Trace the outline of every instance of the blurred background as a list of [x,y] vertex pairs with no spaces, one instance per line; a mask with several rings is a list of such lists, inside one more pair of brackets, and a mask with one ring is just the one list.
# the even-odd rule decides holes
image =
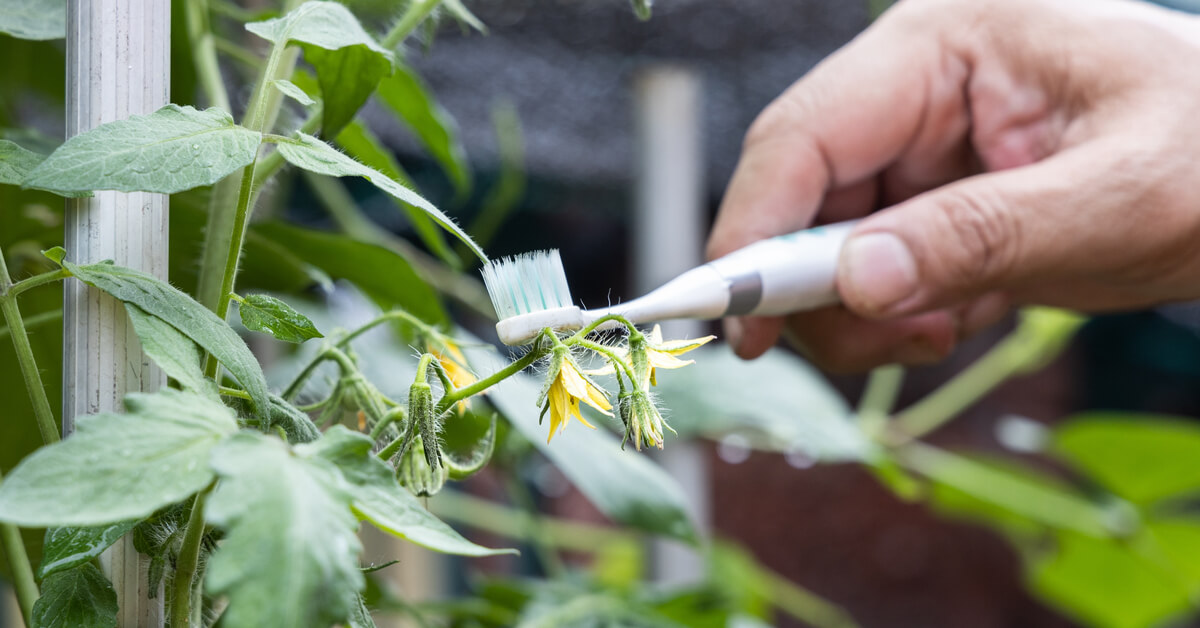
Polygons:
[[[703,241],[737,159],[743,134],[758,112],[808,69],[863,30],[881,7],[855,0],[659,0],[652,20],[640,23],[624,2],[609,0],[481,0],[467,4],[490,29],[486,36],[446,23],[424,47],[409,50],[407,58],[442,106],[470,163],[474,184],[464,192],[416,134],[371,102],[362,114],[426,196],[468,226],[499,202],[506,206],[486,247],[493,257],[544,248],[559,248],[575,298],[590,306],[630,298],[702,260]],[[1068,614],[1030,593],[1020,554],[992,528],[945,518],[923,503],[900,500],[859,464],[821,464],[801,451],[763,451],[735,430],[709,438],[668,439],[666,451],[652,454],[685,488],[700,526],[711,536],[738,544],[769,570],[847,610],[862,626],[1041,627],[1076,625]],[[1100,317],[1089,322],[1066,351],[1039,373],[1012,379],[928,439],[933,445],[1016,458],[1053,471],[1055,465],[1023,451],[1012,431],[1033,430],[1087,409],[1151,412],[1193,417],[1200,414],[1200,344],[1197,309],[1182,305],[1169,310]],[[378,574],[380,584],[428,600],[463,592],[477,573],[543,574],[528,545],[520,558],[458,559],[394,547],[379,537],[370,546],[383,559],[402,550],[402,563]],[[562,518],[602,524],[605,518],[552,465],[541,463],[524,468],[522,479],[539,508]],[[900,394],[899,407],[919,399],[971,363],[1014,326],[1012,320],[964,345],[945,365],[909,371]],[[652,580],[681,583],[700,577],[706,560],[681,545],[659,540],[644,547]],[[302,179],[280,195],[279,207],[290,219],[313,227],[334,227]],[[369,217],[400,236],[413,236],[403,217],[365,183],[347,186]],[[472,496],[503,498],[503,480],[486,471],[463,487]],[[823,380],[852,407],[866,385],[864,377],[836,377]],[[0,468],[9,469],[34,440],[7,436]],[[490,333],[487,319],[459,305],[457,318],[482,336]],[[721,332],[702,324],[667,325],[668,338]],[[8,66],[41,49],[4,41]],[[388,15],[387,2],[353,3],[366,14]],[[594,568],[592,555],[567,553],[568,564]],[[15,107],[37,119],[38,99],[19,101]],[[61,133],[61,121],[41,116],[46,135]],[[676,410],[670,420],[684,433],[690,416]],[[781,612],[770,625],[807,625]],[[56,327],[41,329],[40,340],[53,345]],[[512,540],[483,535],[480,541],[503,546]],[[2,343],[0,362],[11,363],[11,349]],[[8,602],[0,618],[16,612]]]

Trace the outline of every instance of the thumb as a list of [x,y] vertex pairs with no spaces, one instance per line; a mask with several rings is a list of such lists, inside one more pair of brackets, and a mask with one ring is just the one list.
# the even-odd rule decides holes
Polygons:
[[[864,219],[845,242],[840,258],[837,283],[844,304],[859,315],[870,318],[892,318],[960,304],[991,291],[1010,289],[1029,279],[1046,280],[1069,273],[1080,257],[1071,254],[1091,245],[1085,236],[1101,215],[1113,216],[1097,204],[1112,204],[1114,196],[1105,197],[1113,184],[1096,175],[1101,169],[1079,150],[1070,155],[1063,153],[1027,167],[975,176],[918,196]],[[1110,231],[1122,226],[1108,223]]]

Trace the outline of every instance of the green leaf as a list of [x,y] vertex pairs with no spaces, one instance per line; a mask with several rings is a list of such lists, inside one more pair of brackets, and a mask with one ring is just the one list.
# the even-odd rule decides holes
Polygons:
[[64,267],[73,275],[88,284],[104,291],[121,301],[134,304],[147,313],[160,319],[174,327],[215,357],[233,376],[252,397],[255,409],[262,414],[269,407],[267,386],[260,365],[244,342],[229,325],[189,296],[153,276],[135,270],[104,263],[81,266],[64,261]]
[[645,21],[650,19],[652,14],[652,0],[631,0],[631,3],[636,16],[640,20]]
[[37,574],[40,580],[54,573],[75,567],[97,557],[105,550],[137,525],[137,521],[132,520],[109,525],[89,527],[63,527],[51,528],[46,531],[41,562]]
[[[688,502],[679,484],[647,457],[635,452],[622,450],[618,439],[604,429],[590,430],[576,424],[557,435],[551,443],[546,442],[547,426],[539,424],[539,409],[536,402],[542,384],[530,376],[517,375],[488,390],[488,398],[520,433],[548,458],[605,514],[613,521],[690,542],[696,541],[696,532],[688,510]],[[496,372],[508,363],[492,350],[464,345],[463,350],[473,369],[481,375]],[[471,336],[465,332],[458,333],[470,343]]]
[[1116,519],[1113,513],[1095,505],[1076,493],[1055,485],[1035,481],[1030,475],[1013,473],[994,465],[983,464],[974,460],[925,445],[910,444],[897,456],[907,467],[937,482],[962,492],[1007,512],[1011,512],[1044,525],[1097,537],[1110,536],[1122,522]]
[[278,150],[287,161],[297,167],[317,173],[335,177],[354,176],[364,177],[385,192],[408,204],[423,210],[438,223],[457,237],[482,261],[487,261],[486,255],[455,222],[418,194],[379,172],[355,161],[319,139],[299,132],[296,140],[278,143]]
[[6,33],[20,39],[35,40],[44,40],[61,39],[65,37],[67,0],[0,0],[0,33]]
[[216,383],[204,375],[201,365],[203,356],[198,346],[179,330],[161,319],[147,313],[136,305],[126,303],[126,310],[130,317],[143,350],[162,370],[167,376],[175,380],[183,389],[217,400],[218,396]]
[[1200,430],[1191,419],[1159,416],[1091,413],[1075,417],[1056,428],[1052,448],[1073,465],[1116,494],[1136,503],[1149,504],[1163,499],[1196,494],[1200,489]]
[[444,553],[471,556],[482,556],[517,553],[510,549],[491,549],[471,543],[425,509],[416,497],[399,485],[392,470],[387,464],[371,453],[372,442],[368,437],[339,426],[333,426],[321,440],[305,447],[304,451],[309,455],[325,459],[337,465],[351,486],[354,510],[361,519],[369,521],[384,531],[427,548]]
[[221,620],[228,627],[282,628],[323,627],[346,620],[351,614],[354,596],[365,584],[357,562],[362,547],[356,535],[357,523],[350,510],[350,493],[337,468],[322,458],[301,456],[277,439],[246,431],[223,442],[212,451],[212,465],[222,479],[206,505],[205,519],[226,531],[225,539],[211,557],[206,582],[209,592],[228,597],[229,605]]
[[271,426],[277,426],[283,429],[290,443],[294,444],[311,442],[320,438],[321,433],[309,416],[277,395],[272,394],[270,399],[271,407]]
[[243,324],[250,330],[263,332],[285,342],[301,343],[309,339],[323,337],[310,320],[295,310],[282,300],[267,295],[256,294],[238,299],[238,312]]
[[1190,594],[1184,582],[1162,564],[1141,556],[1130,544],[1061,532],[1057,537],[1057,550],[1038,560],[1030,567],[1028,580],[1033,591],[1044,600],[1067,611],[1088,625],[1100,628],[1138,628],[1160,625],[1167,619],[1183,613],[1190,608]]
[[[29,173],[47,157],[25,149],[13,142],[6,140],[0,140],[0,184],[21,185]],[[0,0],[1,4],[5,0]]]
[[43,256],[52,261],[57,265],[61,267],[66,255],[66,252],[64,248],[60,246],[55,246],[42,251]]
[[282,17],[246,25],[246,29],[278,45],[296,43],[303,48],[306,60],[316,69],[322,93],[323,107],[323,133],[334,137],[354,116],[374,90],[380,79],[392,70],[392,53],[381,46],[368,34],[350,11],[337,2],[309,1]]
[[399,307],[427,322],[440,324],[448,319],[435,291],[418,276],[406,259],[391,250],[372,244],[364,243],[342,235],[306,229],[278,222],[258,224],[252,227],[252,232],[302,257],[334,278],[347,279],[365,292],[384,309]]
[[118,603],[116,594],[107,578],[92,563],[85,563],[75,568],[54,573],[42,581],[41,596],[33,605],[31,628],[115,628],[117,624]]
[[365,601],[361,595],[356,595],[354,601],[351,615],[347,622],[349,628],[377,628],[369,611],[366,606]]
[[316,101],[292,82],[285,79],[276,79],[271,82],[273,86],[283,94],[295,100],[305,106],[314,105]]
[[398,63],[393,75],[380,81],[377,92],[382,102],[406,122],[453,183],[459,198],[464,198],[471,190],[471,176],[465,150],[459,137],[456,121],[431,97],[427,88],[411,68]]
[[736,357],[726,345],[703,347],[687,354],[696,363],[677,370],[659,370],[657,392],[672,419],[672,427],[681,434],[698,434],[718,438],[730,432],[745,436],[753,447],[802,454],[815,461],[834,462],[865,460],[872,455],[873,446],[851,419],[852,412],[838,392],[814,369],[802,360],[782,351],[771,351],[759,359],[748,363]]
[[229,114],[217,108],[201,110],[171,104],[150,114],[107,123],[71,138],[29,173],[23,186],[63,193],[99,190],[138,191],[173,193],[213,183],[254,160],[261,140],[260,134],[236,125]]
[[26,527],[91,526],[145,517],[160,508],[180,500],[205,487],[214,477],[207,464],[211,446],[238,429],[232,413],[222,404],[194,394],[165,389],[153,394],[129,394],[124,401],[129,414],[105,414],[81,417],[71,438],[38,450],[21,462],[0,485],[0,519]]
[[[408,187],[414,187],[409,176],[403,170],[390,150],[386,148],[369,128],[357,121],[352,121],[337,135],[337,142],[351,157]],[[425,212],[389,196],[393,204],[404,212],[423,243],[443,261],[456,268],[461,264],[461,260],[447,245],[442,232]]]

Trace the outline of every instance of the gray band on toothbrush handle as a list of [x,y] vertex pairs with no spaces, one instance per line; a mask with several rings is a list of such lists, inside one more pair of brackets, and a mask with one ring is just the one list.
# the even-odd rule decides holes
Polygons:
[[754,310],[761,302],[763,286],[759,272],[738,274],[732,277],[728,277],[730,298],[728,306],[722,316],[732,316],[748,314]]

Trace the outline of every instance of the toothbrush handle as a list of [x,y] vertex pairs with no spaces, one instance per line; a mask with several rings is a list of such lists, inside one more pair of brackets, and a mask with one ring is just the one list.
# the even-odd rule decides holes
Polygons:
[[843,243],[858,221],[848,221],[804,230],[760,241],[707,264],[726,280],[730,296],[725,315],[778,315],[835,304],[841,300],[836,288],[837,263]]

